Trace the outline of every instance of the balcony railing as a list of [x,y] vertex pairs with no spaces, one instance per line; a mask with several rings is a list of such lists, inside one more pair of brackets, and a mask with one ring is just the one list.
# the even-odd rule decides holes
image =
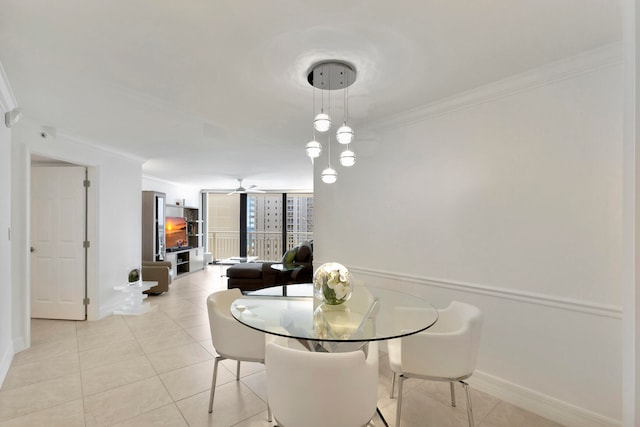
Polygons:
[[[247,256],[256,256],[261,260],[279,260],[286,249],[291,248],[303,241],[313,239],[313,232],[288,232],[286,240],[286,248],[282,246],[282,232],[249,232],[247,235]],[[238,256],[240,253],[240,237],[239,232],[208,232],[208,251],[212,253],[214,259],[220,259]]]
[[239,246],[240,239],[239,238],[239,232],[208,232],[208,251],[211,252],[214,259],[221,259],[239,256],[240,251]]

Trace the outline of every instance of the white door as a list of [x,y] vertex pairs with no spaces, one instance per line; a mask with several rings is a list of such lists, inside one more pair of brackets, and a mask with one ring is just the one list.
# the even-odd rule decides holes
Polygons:
[[38,318],[80,320],[85,320],[85,307],[83,303],[85,294],[84,277],[85,270],[84,237],[86,215],[85,210],[85,167],[58,167],[32,166],[31,173],[31,317]]

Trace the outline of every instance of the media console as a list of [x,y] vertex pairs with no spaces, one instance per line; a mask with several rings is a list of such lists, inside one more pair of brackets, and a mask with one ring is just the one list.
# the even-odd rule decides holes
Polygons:
[[200,270],[204,267],[204,253],[203,248],[189,248],[191,249],[177,250],[166,253],[166,260],[171,262],[173,278],[178,276],[178,275],[195,271]]

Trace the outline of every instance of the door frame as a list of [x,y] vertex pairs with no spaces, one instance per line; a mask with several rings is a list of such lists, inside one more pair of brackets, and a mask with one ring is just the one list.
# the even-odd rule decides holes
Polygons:
[[26,207],[26,238],[25,247],[26,251],[25,274],[25,292],[23,304],[24,314],[24,343],[27,348],[31,346],[31,309],[30,305],[31,297],[31,263],[28,251],[30,247],[31,237],[31,180],[32,156],[40,156],[49,159],[53,162],[62,162],[87,168],[87,178],[90,182],[86,197],[86,218],[87,240],[91,243],[86,253],[86,267],[85,271],[86,281],[86,295],[90,302],[87,308],[86,320],[99,320],[99,315],[98,248],[99,244],[98,237],[98,224],[99,168],[95,166],[80,163],[74,160],[60,156],[51,156],[50,154],[34,151],[27,147],[26,152],[26,189],[28,193],[25,197]]

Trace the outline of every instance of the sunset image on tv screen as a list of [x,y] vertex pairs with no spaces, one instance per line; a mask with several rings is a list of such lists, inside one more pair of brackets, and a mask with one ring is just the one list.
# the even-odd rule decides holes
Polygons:
[[187,245],[187,228],[186,219],[179,217],[166,217],[166,224],[165,228],[166,234],[166,248],[178,247]]

